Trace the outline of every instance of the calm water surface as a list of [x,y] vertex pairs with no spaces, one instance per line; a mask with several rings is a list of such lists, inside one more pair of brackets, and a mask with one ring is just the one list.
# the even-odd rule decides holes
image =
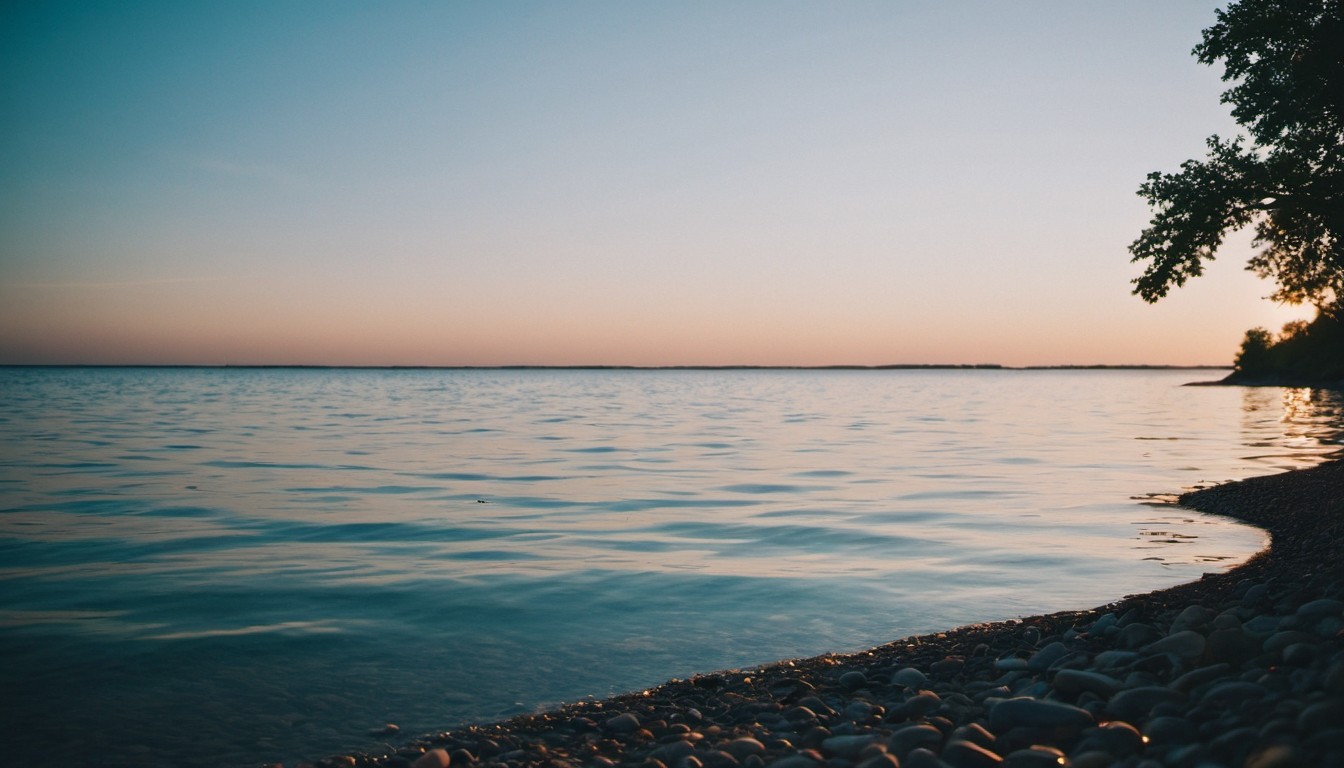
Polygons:
[[1192,486],[1308,465],[1340,450],[1344,405],[1338,393],[1306,390],[1180,387],[1222,372],[1156,371],[491,371],[0,369],[0,738],[18,762],[61,754],[85,765],[247,765],[377,747],[368,730],[393,721],[411,735],[724,668],[865,647],[962,624],[1093,605],[1197,577],[1248,556],[1265,543],[1257,531],[1156,503]]

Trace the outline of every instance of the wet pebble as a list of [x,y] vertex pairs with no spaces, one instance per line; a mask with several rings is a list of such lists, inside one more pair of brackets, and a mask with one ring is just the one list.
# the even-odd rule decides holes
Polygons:
[[1150,654],[1171,654],[1183,659],[1190,660],[1199,658],[1204,652],[1206,643],[1204,636],[1193,630],[1183,630],[1169,635],[1147,645],[1143,651]]
[[1020,726],[1035,728],[1082,728],[1091,725],[1096,721],[1091,713],[1083,709],[1059,702],[1026,698],[1013,698],[1000,701],[992,706],[989,713],[990,730],[997,732]]
[[444,749],[438,748],[427,751],[411,764],[412,768],[447,768],[452,762],[448,752]]
[[639,719],[634,713],[626,712],[608,719],[602,723],[603,730],[611,733],[622,734],[627,734],[635,731],[639,729],[641,724]]
[[956,656],[949,656],[930,665],[930,672],[939,675],[952,675],[958,673],[963,669],[965,662],[963,658]]
[[1013,751],[1006,756],[1001,764],[1003,768],[1059,768],[1066,764],[1065,753],[1058,749],[1039,745],[1030,748]]
[[892,734],[888,741],[889,748],[892,753],[903,759],[913,750],[920,748],[937,748],[942,744],[943,738],[942,732],[932,725],[922,724],[916,724],[899,729]]
[[868,684],[868,678],[864,672],[856,670],[852,670],[841,675],[838,681],[842,687],[848,690],[856,690],[865,686]]
[[989,749],[993,748],[996,738],[993,734],[978,723],[971,723],[953,730],[952,739],[968,741]]
[[851,735],[833,736],[823,741],[821,746],[823,752],[839,756],[847,759],[854,760],[867,748],[877,742],[879,737],[875,734],[866,734],[864,735]]
[[1119,757],[1127,757],[1141,752],[1144,746],[1143,736],[1134,726],[1122,721],[1110,721],[1097,727],[1086,730],[1077,749],[1081,751],[1098,750]]
[[883,753],[867,759],[859,763],[856,768],[901,768],[900,763],[895,757],[889,754]]
[[920,670],[910,667],[906,667],[896,671],[892,676],[891,681],[893,685],[916,689],[927,683],[927,678]]
[[1089,692],[1105,697],[1111,697],[1123,687],[1121,681],[1102,673],[1084,670],[1062,669],[1053,677],[1053,685],[1055,689],[1067,694],[1075,695],[1085,692]]
[[1182,717],[1168,716],[1158,716],[1150,720],[1143,729],[1143,732],[1153,744],[1170,745],[1187,743],[1197,736],[1194,723]]
[[1134,622],[1121,629],[1117,638],[1117,644],[1120,648],[1128,650],[1137,650],[1163,637],[1162,632],[1155,627],[1146,623]]
[[1163,686],[1142,686],[1121,691],[1114,695],[1106,705],[1106,710],[1125,722],[1135,722],[1145,720],[1153,709],[1159,704],[1180,702],[1185,698],[1180,692]]
[[1200,699],[1201,703],[1207,706],[1238,707],[1250,701],[1258,701],[1266,695],[1267,691],[1264,686],[1254,683],[1237,680],[1231,680],[1214,684],[1206,691]]
[[1063,642],[1053,642],[1035,653],[1027,662],[1027,669],[1036,672],[1042,672],[1046,670],[1052,665],[1070,653],[1070,649]]
[[1201,628],[1214,619],[1216,615],[1214,611],[1201,605],[1191,605],[1182,610],[1172,622],[1170,629],[1173,633],[1185,630],[1192,630]]
[[940,760],[938,754],[928,749],[922,748],[917,748],[909,753],[906,757],[901,760],[901,768],[947,768],[947,764]]
[[941,756],[942,760],[955,768],[994,768],[1002,762],[1002,758],[993,752],[969,741],[953,740],[946,745]]

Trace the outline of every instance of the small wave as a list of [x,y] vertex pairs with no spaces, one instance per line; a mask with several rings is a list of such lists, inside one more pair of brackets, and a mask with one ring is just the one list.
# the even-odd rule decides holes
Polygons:
[[803,471],[792,473],[796,477],[802,477],[823,478],[851,476],[853,472],[842,470],[811,470],[809,471]]
[[571,476],[555,475],[499,475],[479,473],[439,472],[432,473],[407,473],[411,476],[428,479],[470,482],[536,482],[557,481],[575,479]]
[[272,469],[295,470],[325,470],[348,471],[372,471],[373,467],[358,465],[331,465],[307,463],[292,463],[236,460],[213,460],[201,463],[203,466],[226,469]]
[[292,621],[273,624],[255,625],[229,629],[216,629],[175,632],[153,635],[145,638],[149,640],[188,640],[266,634],[335,634],[345,632],[344,628],[335,625],[329,621]]
[[735,493],[758,494],[793,493],[808,491],[817,489],[805,486],[782,484],[735,484],[720,487],[719,490]]

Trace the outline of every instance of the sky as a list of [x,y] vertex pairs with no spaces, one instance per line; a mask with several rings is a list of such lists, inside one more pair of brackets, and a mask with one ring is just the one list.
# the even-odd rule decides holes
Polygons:
[[1135,190],[1147,174],[1203,155],[1207,136],[1239,132],[1220,99],[1222,70],[1201,65],[1189,53],[1220,4],[1201,0],[876,2],[344,2],[340,0],[45,2],[18,0],[0,5],[0,363],[410,365],[1230,364],[1246,328],[1279,326],[1312,313],[1264,300],[1274,287],[1243,270],[1252,250],[1247,233],[1231,237],[1207,272],[1153,306],[1132,295],[1129,246],[1152,215]]

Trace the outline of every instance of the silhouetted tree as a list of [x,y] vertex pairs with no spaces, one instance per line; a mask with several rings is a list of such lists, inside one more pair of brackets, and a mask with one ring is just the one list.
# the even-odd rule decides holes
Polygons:
[[1223,81],[1234,83],[1221,97],[1249,135],[1228,140],[1210,137],[1206,159],[1186,161],[1177,174],[1151,173],[1138,191],[1156,211],[1148,227],[1130,247],[1134,262],[1149,262],[1133,292],[1152,303],[1191,277],[1200,275],[1227,233],[1254,224],[1256,252],[1247,268],[1279,285],[1272,298],[1289,303],[1310,302],[1321,308],[1344,299],[1344,94],[1344,0],[1240,0],[1217,12],[1217,23],[1205,30],[1193,53],[1202,64],[1224,63]]
[[1234,366],[1237,371],[1247,374],[1262,374],[1271,368],[1270,351],[1274,343],[1274,337],[1269,331],[1260,327],[1247,330],[1240,349],[1235,359]]
[[1299,320],[1286,323],[1278,337],[1261,327],[1247,331],[1235,361],[1235,371],[1229,379],[1229,383],[1292,383],[1296,385],[1316,385],[1337,386],[1344,385],[1344,313],[1335,311],[1336,306],[1323,308],[1311,323]]

